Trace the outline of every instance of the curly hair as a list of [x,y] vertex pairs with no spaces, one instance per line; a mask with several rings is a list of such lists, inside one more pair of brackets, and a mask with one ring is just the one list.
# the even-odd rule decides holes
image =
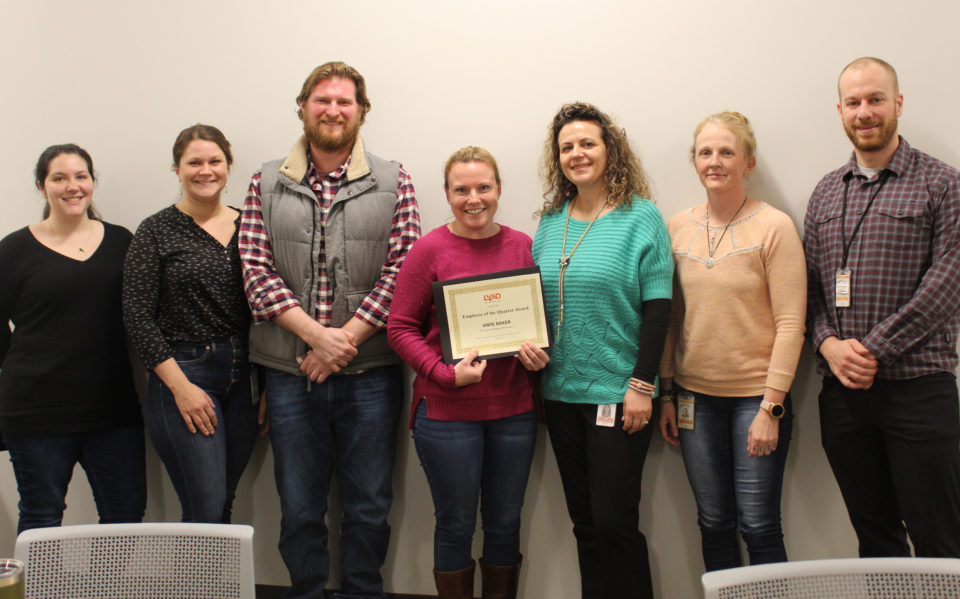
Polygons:
[[563,127],[574,121],[594,122],[601,130],[601,136],[607,152],[607,160],[604,175],[609,191],[609,202],[613,205],[629,205],[633,194],[651,200],[650,191],[642,165],[632,148],[623,129],[616,126],[610,117],[595,106],[587,103],[576,102],[562,106],[552,120],[544,146],[541,174],[544,179],[544,204],[538,212],[543,215],[561,210],[564,202],[576,196],[577,190],[574,184],[566,178],[560,165],[558,138]]

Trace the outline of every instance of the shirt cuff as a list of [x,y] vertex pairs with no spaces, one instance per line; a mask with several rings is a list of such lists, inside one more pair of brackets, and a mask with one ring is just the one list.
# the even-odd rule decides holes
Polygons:
[[836,331],[834,331],[831,327],[825,326],[819,326],[810,331],[810,337],[813,351],[819,356],[819,349],[825,339],[831,336],[839,337]]
[[264,308],[257,310],[252,310],[253,319],[255,324],[259,323],[268,322],[274,319],[289,310],[301,306],[300,302],[295,297],[291,297],[284,300],[272,304]]
[[886,340],[878,334],[871,332],[866,335],[861,341],[862,345],[869,350],[872,355],[877,359],[880,364],[887,366],[891,365],[902,354],[902,350]]
[[354,314],[357,318],[369,325],[374,327],[379,330],[387,328],[387,320],[386,316],[381,314],[378,310],[372,309],[370,305],[370,298],[366,297]]

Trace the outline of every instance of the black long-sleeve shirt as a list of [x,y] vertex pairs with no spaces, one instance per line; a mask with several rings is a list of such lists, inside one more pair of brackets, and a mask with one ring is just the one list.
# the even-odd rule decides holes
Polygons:
[[[226,247],[194,222],[193,218],[171,205],[144,220],[138,228],[128,252],[123,277],[123,309],[124,323],[138,355],[149,370],[174,355],[170,342],[203,342],[247,333],[251,319],[250,310],[244,294],[236,230]],[[235,222],[239,230],[239,211]]]
[[6,438],[90,432],[123,426],[142,426],[140,408],[133,382],[121,316],[122,265],[131,236],[128,230],[105,222],[103,241],[86,261],[79,261],[60,254],[40,243],[27,228],[12,233],[0,241],[0,417],[0,430]]

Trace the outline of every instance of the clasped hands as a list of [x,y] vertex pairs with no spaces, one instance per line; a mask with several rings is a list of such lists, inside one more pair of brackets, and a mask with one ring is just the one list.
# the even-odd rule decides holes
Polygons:
[[819,349],[820,353],[827,362],[832,372],[845,387],[852,389],[869,389],[872,385],[878,370],[878,361],[864,345],[858,340],[853,338],[841,340],[834,336],[830,336],[823,341]]
[[329,376],[338,372],[349,364],[358,353],[355,334],[344,328],[321,327],[315,337],[310,343],[310,349],[298,359],[300,370],[314,382],[321,383]]

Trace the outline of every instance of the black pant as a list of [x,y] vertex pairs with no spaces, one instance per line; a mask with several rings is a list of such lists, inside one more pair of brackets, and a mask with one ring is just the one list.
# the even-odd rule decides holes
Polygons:
[[911,555],[905,536],[908,532],[917,556],[938,557],[960,557],[960,409],[955,378],[949,372],[900,381],[876,380],[870,390],[845,389],[834,377],[825,377],[820,397],[821,431],[823,444],[859,540],[860,557],[894,557]]
[[551,443],[557,460],[569,514],[574,526],[582,581],[582,598],[587,599],[630,599],[653,598],[653,593],[646,540],[638,528],[642,470],[654,427],[652,423],[632,435],[627,435],[622,429],[622,404],[617,405],[615,427],[596,427],[597,406],[593,404],[571,404],[555,401],[546,401],[546,411]]

